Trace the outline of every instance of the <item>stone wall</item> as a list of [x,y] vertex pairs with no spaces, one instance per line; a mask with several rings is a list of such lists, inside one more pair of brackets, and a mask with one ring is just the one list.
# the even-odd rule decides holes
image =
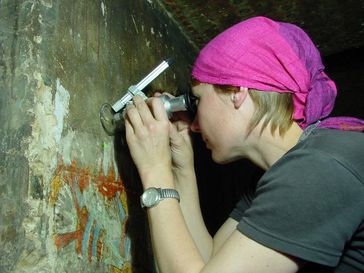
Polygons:
[[131,84],[135,84],[164,59],[172,56],[176,63],[153,83],[149,89],[163,89],[171,92],[187,86],[190,66],[194,53],[190,46],[153,1],[139,0],[0,0],[0,128],[1,132],[0,157],[0,272],[155,272],[148,239],[147,225],[144,212],[137,206],[140,190],[139,181],[122,140],[122,134],[112,138],[104,133],[99,121],[99,108],[105,102],[113,103],[122,96]]

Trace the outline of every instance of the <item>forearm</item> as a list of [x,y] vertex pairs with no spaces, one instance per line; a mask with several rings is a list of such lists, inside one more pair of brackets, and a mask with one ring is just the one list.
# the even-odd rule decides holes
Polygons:
[[[182,213],[180,205],[176,199],[168,198],[163,200],[157,205],[147,209],[150,227],[151,238],[155,256],[157,260],[160,272],[165,273],[169,273],[190,272],[188,273],[200,272],[204,265],[203,259],[188,229]],[[174,186],[172,173],[167,173],[157,172],[153,174],[141,177],[146,188],[150,187],[173,188]]]
[[198,192],[195,173],[193,167],[189,168],[186,168],[182,171],[175,171],[174,174],[176,182],[176,186],[181,198],[180,205],[182,213],[189,231],[199,251],[205,262],[209,260],[212,254],[213,246],[213,241],[211,236],[208,231],[204,222],[200,207]]
[[172,199],[166,199],[157,206],[149,209],[148,211],[152,241],[155,256],[157,260],[159,269],[161,273],[183,273],[187,272],[191,273],[200,272],[204,265],[203,259],[200,254],[187,228],[177,201]]

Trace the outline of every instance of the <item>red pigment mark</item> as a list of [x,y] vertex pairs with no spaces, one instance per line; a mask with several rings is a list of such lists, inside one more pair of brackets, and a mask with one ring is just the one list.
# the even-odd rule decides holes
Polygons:
[[100,193],[109,200],[115,197],[117,192],[121,192],[125,190],[123,183],[119,175],[117,181],[115,181],[115,171],[113,165],[109,170],[108,176],[104,176],[102,168],[100,169],[98,178],[97,179],[98,184],[97,186]]
[[81,169],[80,172],[80,177],[78,182],[81,193],[89,186],[90,180],[90,174],[88,169]]
[[[63,234],[59,234],[55,236],[55,243],[58,250],[66,246],[71,242],[75,240],[76,242],[76,253],[81,256],[82,254],[82,241],[83,235],[85,231],[86,226],[89,215],[89,213],[86,207],[80,208],[77,200],[76,193],[76,187],[78,186],[81,191],[89,184],[89,175],[87,169],[82,169],[79,171],[77,171],[77,166],[76,161],[72,161],[72,165],[63,167],[64,173],[64,180],[69,186],[71,190],[72,195],[74,204],[77,214],[77,226],[75,231]],[[80,186],[80,181],[82,182]]]
[[63,234],[59,234],[55,236],[55,244],[58,250],[66,246],[73,241],[76,240],[76,252],[78,255],[82,255],[82,240],[86,225],[88,217],[88,212],[86,208],[82,208],[78,217],[77,230],[75,231]]
[[64,233],[66,234],[57,235],[55,239],[55,244],[57,248],[57,250],[61,249],[61,248],[65,247],[71,242],[78,239],[79,235],[80,235],[80,231],[74,231],[76,232]]
[[88,244],[88,259],[90,263],[92,260],[92,246],[94,239],[94,233],[96,225],[96,220],[94,220],[93,223],[92,228],[91,226],[90,236]]
[[101,259],[102,250],[103,246],[103,241],[105,236],[105,232],[106,231],[102,230],[100,232],[99,238],[97,244],[97,248],[96,253],[97,261],[100,261]]

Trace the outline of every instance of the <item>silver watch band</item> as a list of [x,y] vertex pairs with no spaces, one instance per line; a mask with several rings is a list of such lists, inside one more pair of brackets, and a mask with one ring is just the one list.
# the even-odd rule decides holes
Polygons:
[[169,198],[174,198],[178,200],[178,202],[180,202],[180,198],[179,194],[176,190],[172,189],[160,189],[160,195],[162,199]]

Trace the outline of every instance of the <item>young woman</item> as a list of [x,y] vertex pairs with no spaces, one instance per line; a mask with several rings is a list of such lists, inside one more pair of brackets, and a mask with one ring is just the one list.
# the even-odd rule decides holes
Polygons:
[[[364,146],[364,121],[353,118],[326,118],[332,110],[336,94],[336,86],[325,73],[318,50],[303,30],[291,24],[274,21],[264,17],[255,17],[233,26],[216,37],[203,48],[195,62],[192,73],[193,79],[193,93],[198,99],[197,113],[191,124],[181,121],[171,124],[159,99],[152,99],[148,106],[142,98],[135,96],[133,105],[128,106],[126,118],[126,135],[131,154],[140,175],[145,191],[141,198],[142,204],[148,211],[153,246],[160,271],[173,273],[222,272],[257,272],[284,273],[302,271],[319,265],[333,272],[364,272]],[[208,233],[201,215],[195,178],[192,146],[189,134],[190,130],[200,133],[215,162],[223,164],[242,158],[247,158],[267,171],[258,183],[255,194],[243,198],[213,238]]]

